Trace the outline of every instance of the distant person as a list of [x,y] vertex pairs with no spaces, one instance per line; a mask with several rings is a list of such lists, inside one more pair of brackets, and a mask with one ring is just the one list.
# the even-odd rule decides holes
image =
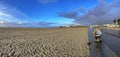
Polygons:
[[95,41],[101,41],[101,36],[102,32],[101,31],[99,28],[100,27],[95,27],[94,32],[93,30],[93,34],[95,37]]

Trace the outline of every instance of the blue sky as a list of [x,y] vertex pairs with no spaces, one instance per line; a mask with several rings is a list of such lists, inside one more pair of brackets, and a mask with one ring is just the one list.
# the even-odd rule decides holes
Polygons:
[[[111,23],[112,20],[120,17],[119,15],[115,15],[119,12],[120,8],[119,10],[120,7],[118,2],[120,2],[119,0],[0,0],[0,26],[15,26],[15,27],[20,25],[26,27],[46,27],[59,26],[67,24],[73,24],[77,23],[85,25],[98,24],[105,24],[104,20],[109,21],[108,23]],[[114,11],[115,9],[115,12],[110,12],[113,11]],[[100,23],[98,22],[96,21],[100,21]],[[110,16],[112,17],[109,17]]]

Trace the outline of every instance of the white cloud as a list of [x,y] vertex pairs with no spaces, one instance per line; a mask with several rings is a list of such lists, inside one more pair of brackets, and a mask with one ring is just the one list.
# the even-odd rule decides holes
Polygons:
[[25,14],[18,10],[13,7],[9,6],[10,5],[4,6],[6,5],[1,5],[0,8],[0,20],[4,20],[12,22],[16,21],[27,22],[27,21],[31,21],[31,18]]
[[0,11],[0,17],[4,17],[13,18],[13,16],[9,14],[5,13],[4,13]]
[[48,22],[12,22],[8,21],[0,20],[0,27],[41,27],[54,26],[56,24],[58,23]]
[[0,24],[4,24],[4,21],[2,20],[0,20]]

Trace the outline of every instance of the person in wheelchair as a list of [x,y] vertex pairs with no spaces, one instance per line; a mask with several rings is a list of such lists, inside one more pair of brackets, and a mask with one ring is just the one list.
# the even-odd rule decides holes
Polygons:
[[95,39],[93,40],[97,41],[101,41],[101,35],[102,33],[100,29],[98,28],[100,27],[96,27],[93,32],[93,34],[95,37]]

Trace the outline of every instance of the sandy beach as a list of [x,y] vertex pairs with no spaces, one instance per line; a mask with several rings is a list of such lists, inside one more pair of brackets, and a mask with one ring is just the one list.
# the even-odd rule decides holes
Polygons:
[[87,28],[61,28],[45,29],[41,29],[35,28],[37,29],[30,28],[32,29],[28,28],[0,28],[0,57],[89,57],[89,47],[87,45],[88,39]]

